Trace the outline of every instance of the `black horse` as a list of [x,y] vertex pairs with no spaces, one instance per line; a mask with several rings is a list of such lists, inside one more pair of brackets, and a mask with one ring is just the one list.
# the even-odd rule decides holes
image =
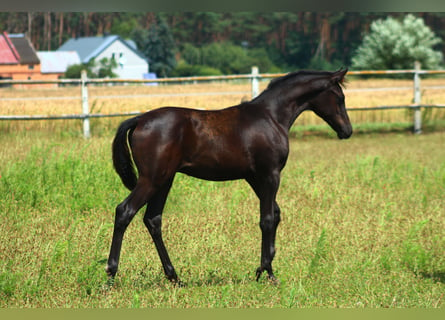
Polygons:
[[175,107],[163,107],[124,121],[118,129],[112,147],[114,166],[123,183],[131,192],[127,198],[117,206],[112,242],[106,272],[113,279],[117,271],[123,237],[127,227],[139,209],[148,204],[143,220],[155,244],[167,278],[175,283],[179,281],[164,244],[161,231],[161,219],[164,206],[177,171],[198,178],[217,181],[243,179],[248,182],[260,200],[260,228],[262,232],[261,261],[255,275],[258,281],[263,271],[267,271],[269,279],[275,280],[271,265],[275,254],[275,239],[277,227],[280,221],[280,209],[275,200],[280,181],[280,173],[287,161],[289,150],[288,132],[296,118],[305,110],[311,110],[327,122],[336,132],[340,139],[349,138],[353,132],[345,107],[344,93],[341,88],[347,69],[334,72],[303,71],[291,73],[271,81],[266,89],[252,101],[216,111],[206,111]]

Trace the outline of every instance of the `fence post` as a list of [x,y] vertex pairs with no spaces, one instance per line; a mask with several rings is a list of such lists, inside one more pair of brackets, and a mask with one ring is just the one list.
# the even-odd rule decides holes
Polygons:
[[420,76],[419,71],[421,70],[421,66],[420,62],[416,61],[415,60],[414,69],[415,67],[414,80],[414,103],[416,106],[414,110],[414,132],[415,134],[419,134],[423,131],[421,129],[422,124],[421,107],[421,93]]
[[89,112],[88,99],[87,78],[87,74],[86,70],[82,70],[81,75],[81,84],[82,106],[82,112],[84,116],[83,121],[83,130],[84,138],[90,138],[90,129]]
[[252,77],[251,79],[252,89],[252,99],[258,96],[259,92],[259,77],[258,79],[259,72],[258,67],[254,66],[253,65],[251,73]]

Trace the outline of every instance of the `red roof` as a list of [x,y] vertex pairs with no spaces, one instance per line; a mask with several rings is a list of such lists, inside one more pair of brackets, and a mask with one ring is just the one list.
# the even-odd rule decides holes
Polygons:
[[2,32],[4,33],[0,36],[0,64],[18,64],[20,59],[20,57],[17,51],[11,41],[6,32]]

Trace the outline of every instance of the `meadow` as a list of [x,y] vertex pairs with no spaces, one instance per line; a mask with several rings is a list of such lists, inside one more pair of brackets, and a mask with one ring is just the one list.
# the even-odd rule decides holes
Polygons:
[[[105,267],[112,233],[115,206],[129,194],[113,170],[111,160],[111,143],[116,125],[121,119],[94,119],[93,137],[87,141],[81,137],[81,122],[72,121],[0,123],[0,222],[0,308],[45,308],[157,308],[226,307],[249,308],[306,308],[310,307],[395,308],[405,307],[444,308],[445,276],[445,134],[443,130],[427,131],[421,135],[413,135],[406,129],[387,132],[360,130],[348,140],[340,141],[330,129],[317,123],[316,132],[299,118],[290,140],[291,152],[283,174],[277,200],[282,210],[282,221],[278,228],[274,269],[281,284],[273,285],[263,277],[256,283],[255,271],[260,259],[259,203],[256,197],[245,181],[209,182],[177,174],[164,212],[163,229],[165,243],[184,287],[176,287],[166,280],[155,248],[142,221],[142,213],[136,216],[125,235],[119,272],[112,287],[108,287]],[[8,88],[5,94],[37,94]],[[122,105],[113,108],[123,108],[130,102],[118,100]],[[103,102],[102,112],[113,103]],[[28,107],[45,108],[39,102]],[[207,106],[216,103],[207,97]],[[68,103],[63,113],[70,112]],[[347,95],[347,102],[354,98]]]

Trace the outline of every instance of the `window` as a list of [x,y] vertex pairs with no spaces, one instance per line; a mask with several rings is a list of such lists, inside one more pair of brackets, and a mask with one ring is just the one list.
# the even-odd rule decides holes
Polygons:
[[28,65],[28,69],[31,70],[35,69],[34,68],[34,65]]
[[118,62],[121,68],[125,67],[124,66],[127,62],[126,56],[125,58],[122,52],[119,54],[119,58]]

